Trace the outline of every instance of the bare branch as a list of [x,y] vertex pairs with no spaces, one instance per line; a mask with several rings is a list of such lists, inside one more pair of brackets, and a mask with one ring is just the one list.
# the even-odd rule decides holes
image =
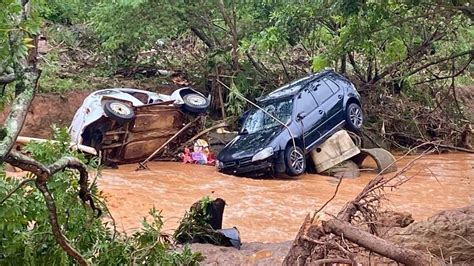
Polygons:
[[7,162],[14,166],[19,168],[25,171],[29,171],[37,176],[49,175],[49,170],[46,166],[39,162],[29,157],[17,152],[11,151],[5,159],[5,162]]
[[336,235],[341,236],[356,244],[366,248],[378,254],[404,264],[407,265],[430,265],[430,262],[427,256],[421,254],[413,250],[397,246],[390,242],[360,229],[346,222],[341,221],[337,219],[332,219],[326,222],[323,222],[323,227],[329,231]]
[[213,50],[215,47],[214,43],[211,40],[206,34],[197,28],[193,26],[190,27],[190,28],[193,33],[202,41],[204,42],[209,49]]
[[318,213],[328,204],[334,199],[337,194],[339,188],[341,183],[342,183],[342,181],[343,177],[341,177],[341,179],[340,177],[334,193],[331,198],[324,203],[313,215],[312,220],[314,220],[317,213]]
[[[84,203],[88,202],[91,208],[93,209],[94,213],[97,212],[97,218],[101,215],[102,211],[95,206],[93,199],[88,188],[88,180],[89,176],[85,165],[79,159],[72,157],[63,157],[48,167],[49,172],[51,177],[55,173],[68,168],[78,170],[80,174],[79,185],[80,185],[79,196]],[[47,177],[43,182],[46,182]]]
[[417,73],[422,70],[427,68],[433,65],[435,65],[452,59],[466,55],[470,55],[470,58],[474,57],[474,50],[472,49],[470,50],[465,51],[455,54],[451,55],[447,57],[444,57],[434,61],[429,62],[419,67],[412,71],[407,75],[406,74],[407,77]]
[[95,213],[98,218],[102,213],[100,209],[95,207],[95,205],[88,188],[88,173],[85,165],[79,160],[73,157],[64,157],[47,167],[37,161],[18,152],[12,152],[6,157],[5,161],[23,170],[31,172],[37,176],[37,182],[46,183],[51,176],[58,172],[67,168],[78,170],[80,174],[79,185],[80,185],[79,196],[84,203],[88,203]]
[[455,73],[451,75],[445,76],[437,76],[432,73],[435,77],[435,78],[430,79],[418,82],[413,85],[417,85],[425,83],[429,83],[429,82],[441,80],[453,78],[457,77],[463,73],[471,63],[473,61],[474,57],[472,56],[471,56],[468,61],[460,70]]

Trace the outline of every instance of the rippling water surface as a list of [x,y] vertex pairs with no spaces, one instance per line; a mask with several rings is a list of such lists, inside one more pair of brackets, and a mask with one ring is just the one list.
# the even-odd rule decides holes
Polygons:
[[[166,231],[171,233],[184,213],[194,202],[207,195],[224,198],[227,203],[224,215],[224,227],[237,226],[244,242],[260,241],[265,242],[277,242],[293,239],[306,214],[318,208],[333,195],[338,180],[331,177],[307,174],[293,180],[263,179],[244,178],[220,174],[212,167],[169,162],[153,162],[148,164],[150,170],[135,171],[137,165],[122,165],[118,170],[105,170],[99,182],[99,186],[108,198],[110,209],[120,230],[131,232],[140,226],[141,221],[151,207],[163,210]],[[388,201],[383,206],[394,210],[411,212],[416,220],[426,218],[441,210],[474,204],[474,154],[448,154],[427,156],[416,162],[405,174],[413,178],[396,191],[387,190]],[[326,212],[335,214],[347,201],[353,199],[374,176],[375,172],[363,172],[359,178],[344,179],[334,200],[325,208]],[[397,164],[399,170],[414,157],[401,159]]]

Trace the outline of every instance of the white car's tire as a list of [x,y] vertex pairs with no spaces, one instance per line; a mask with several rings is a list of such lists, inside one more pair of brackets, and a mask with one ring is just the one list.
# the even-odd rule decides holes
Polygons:
[[189,112],[194,113],[202,113],[206,112],[210,104],[209,99],[197,93],[190,93],[183,96],[183,103],[184,101],[183,109]]
[[131,121],[134,117],[135,115],[133,109],[124,103],[119,101],[106,101],[104,107],[104,111],[107,117],[111,119],[120,123],[125,123]]

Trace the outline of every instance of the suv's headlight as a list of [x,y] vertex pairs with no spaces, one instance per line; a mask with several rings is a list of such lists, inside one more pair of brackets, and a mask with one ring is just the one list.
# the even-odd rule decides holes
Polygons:
[[218,160],[217,159],[215,165],[218,171],[219,170],[224,168],[224,163]]
[[265,159],[273,155],[273,148],[271,147],[269,147],[262,150],[256,154],[252,157],[252,162],[253,162]]

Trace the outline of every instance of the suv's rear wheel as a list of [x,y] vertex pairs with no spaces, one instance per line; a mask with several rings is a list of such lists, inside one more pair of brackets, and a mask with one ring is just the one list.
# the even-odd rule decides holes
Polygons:
[[353,131],[358,132],[362,129],[363,119],[363,113],[361,107],[356,103],[350,103],[346,110],[346,123],[349,130]]
[[306,160],[305,155],[303,151],[300,147],[291,145],[285,151],[285,155],[286,169],[287,167],[286,173],[291,176],[296,176],[301,174],[305,172],[306,168]]

